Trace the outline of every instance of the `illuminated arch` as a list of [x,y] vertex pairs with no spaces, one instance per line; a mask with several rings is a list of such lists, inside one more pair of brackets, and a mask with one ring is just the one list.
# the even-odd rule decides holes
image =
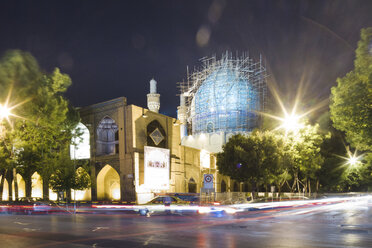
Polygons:
[[119,149],[118,144],[119,146],[118,137],[118,127],[114,120],[107,116],[102,119],[97,128],[96,153],[98,155],[107,155],[114,154],[119,152]]
[[31,190],[31,197],[43,198],[43,181],[40,175],[36,172],[31,176],[32,189]]
[[[25,197],[25,182],[23,178],[20,174],[16,174],[16,179],[15,179],[17,183],[18,189],[18,198]],[[12,186],[12,197],[14,201],[15,199],[15,184],[13,179]]]
[[[57,201],[58,199],[58,193],[53,191],[52,188],[49,188],[49,200],[53,201]],[[55,175],[53,174],[50,176],[52,177]]]
[[72,135],[79,134],[79,137],[73,137],[71,141],[70,150],[71,158],[74,159],[89,159],[90,157],[90,135],[89,130],[85,125],[80,122],[75,128],[72,132]]
[[120,200],[121,193],[120,190],[120,178],[118,173],[114,168],[109,165],[106,165],[106,166],[102,168],[97,177],[97,196],[98,200]]
[[[90,201],[91,199],[91,189],[89,186],[89,188],[82,190],[76,190],[76,193],[72,188],[71,192],[71,196],[74,201],[75,199],[75,195],[77,201]],[[85,169],[81,167],[80,167],[75,171],[79,174],[88,174],[90,181],[90,177],[89,175]]]
[[[9,185],[7,180],[5,177],[3,186],[2,199],[4,201],[8,201],[9,199]],[[2,176],[0,176],[0,181],[2,180]]]

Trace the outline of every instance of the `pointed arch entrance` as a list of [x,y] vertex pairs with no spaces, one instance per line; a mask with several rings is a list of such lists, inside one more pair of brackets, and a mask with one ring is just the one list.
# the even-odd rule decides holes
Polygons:
[[[25,197],[25,182],[23,178],[20,174],[17,173],[16,175],[16,179],[18,190],[18,198]],[[14,201],[15,199],[15,184],[13,179],[12,186],[12,197]]]
[[[82,190],[78,190],[74,191],[72,188],[71,192],[71,196],[73,200],[82,201],[90,201],[91,199],[91,189],[89,186],[89,188]],[[89,177],[89,181],[90,180],[90,176],[89,175],[85,169],[81,167],[79,167],[76,171],[77,174],[80,175],[84,174]]]
[[120,185],[120,178],[118,172],[111,166],[107,164],[106,166],[101,169],[97,176],[97,196],[98,200],[120,200],[121,196]]
[[40,175],[36,172],[31,176],[31,184],[32,182],[31,189],[31,197],[42,198],[43,196],[43,181]]
[[[9,185],[7,180],[5,177],[3,185],[2,197],[2,201],[8,201],[9,199]],[[2,176],[0,176],[0,181],[2,180]]]

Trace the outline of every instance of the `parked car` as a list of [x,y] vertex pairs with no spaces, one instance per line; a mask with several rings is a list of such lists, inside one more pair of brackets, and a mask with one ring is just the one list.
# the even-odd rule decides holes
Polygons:
[[173,204],[180,205],[188,205],[188,202],[185,201],[175,196],[158,196],[156,197],[147,203],[145,204],[148,205],[169,205]]

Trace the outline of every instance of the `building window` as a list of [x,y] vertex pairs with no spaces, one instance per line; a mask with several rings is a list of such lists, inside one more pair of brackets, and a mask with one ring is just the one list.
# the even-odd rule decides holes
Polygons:
[[114,120],[109,117],[105,117],[100,123],[98,126],[97,131],[97,147],[96,154],[99,155],[108,155],[118,153],[119,149],[118,132],[118,127]]

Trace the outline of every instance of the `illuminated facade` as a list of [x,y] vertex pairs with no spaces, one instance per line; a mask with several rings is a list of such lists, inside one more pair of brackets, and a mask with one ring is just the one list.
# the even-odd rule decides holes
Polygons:
[[[180,145],[180,134],[179,123],[176,119],[136,106],[126,104],[126,98],[122,97],[116,99],[82,108],[79,111],[84,125],[89,129],[90,147],[90,173],[92,185],[90,192],[92,201],[106,200],[144,203],[153,198],[155,193],[175,192],[182,193],[198,193],[202,185],[202,173],[216,173],[216,161],[214,156],[207,152]],[[102,125],[107,127],[106,133],[111,133],[108,137],[117,137],[104,144],[110,148],[114,142],[116,148],[112,149],[102,148],[102,140],[100,134]],[[102,149],[110,152],[101,153]],[[85,194],[84,200],[88,200]]]
[[[117,201],[131,203],[145,203],[152,199],[156,193],[199,193],[203,185],[203,174],[213,174],[214,182],[214,187],[217,192],[228,191],[233,182],[230,178],[219,174],[216,168],[216,155],[209,149],[203,149],[181,144],[184,129],[181,121],[158,113],[160,106],[160,96],[156,91],[155,83],[152,79],[152,89],[148,98],[149,106],[156,106],[151,110],[133,105],[128,105],[125,96],[78,109],[82,120],[77,126],[75,131],[82,135],[77,139],[72,140],[70,151],[71,158],[77,160],[88,160],[89,164],[86,172],[81,166],[76,168],[76,173],[88,173],[91,181],[91,187],[84,190],[71,190],[71,198],[80,201]],[[34,172],[28,187],[21,175],[17,174],[14,181],[10,173],[7,178],[1,178],[0,190],[3,194],[3,200],[10,199],[16,199],[15,192],[18,187],[18,198],[26,196],[49,198],[51,200],[57,200],[57,193],[49,189],[48,180],[44,180],[38,173]],[[200,105],[198,110],[194,112],[193,118],[199,118],[200,127],[208,128],[203,116],[205,109]],[[211,97],[212,92],[203,86],[196,97]],[[231,96],[241,91],[241,85],[234,90]],[[213,130],[217,132],[218,122],[214,122],[215,126]],[[204,138],[203,133],[200,129],[200,137]],[[216,109],[222,106],[215,104]],[[241,105],[237,104],[236,110]],[[193,139],[192,135],[187,138]],[[157,99],[153,100],[155,94]],[[217,76],[222,76],[220,72]]]

